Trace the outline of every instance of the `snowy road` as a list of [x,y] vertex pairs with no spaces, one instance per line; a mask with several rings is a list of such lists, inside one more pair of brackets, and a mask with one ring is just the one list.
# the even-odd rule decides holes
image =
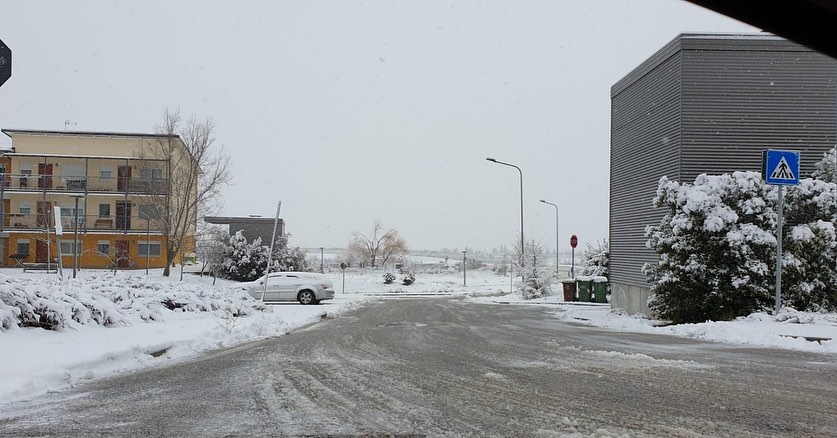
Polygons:
[[222,351],[182,365],[91,383],[72,390],[0,408],[0,436],[37,435],[83,436],[102,435],[162,436],[378,434],[416,434],[459,436],[687,436],[837,436],[837,356],[799,352],[735,347],[672,337],[615,332],[558,322],[545,310],[530,306],[482,305],[444,298],[383,301],[285,336]]

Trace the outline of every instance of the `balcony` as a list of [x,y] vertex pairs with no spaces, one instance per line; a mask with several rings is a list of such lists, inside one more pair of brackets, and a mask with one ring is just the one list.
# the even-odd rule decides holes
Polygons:
[[[131,215],[111,215],[107,216],[91,215],[79,216],[76,223],[76,216],[70,215],[62,216],[62,228],[65,233],[75,232],[77,223],[79,232],[98,232],[131,233],[135,234],[149,232],[156,233],[156,228],[153,221],[139,216],[136,211]],[[3,231],[10,232],[44,232],[48,226],[51,233],[55,227],[53,212],[39,214],[35,213],[28,214],[14,213],[7,213],[3,215]]]
[[29,174],[3,174],[0,183],[4,191],[13,192],[25,192],[40,191],[62,193],[110,193],[144,195],[165,195],[169,182],[165,179],[157,178],[151,179],[127,177],[107,177],[107,178],[88,176],[33,175]]

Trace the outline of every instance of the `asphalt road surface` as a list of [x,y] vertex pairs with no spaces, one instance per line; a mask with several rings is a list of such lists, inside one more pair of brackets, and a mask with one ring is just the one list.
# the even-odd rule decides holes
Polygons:
[[312,436],[425,434],[429,436],[670,436],[693,437],[716,436],[743,437],[754,436],[837,437],[837,356],[776,350],[736,347],[671,337],[617,332],[558,322],[552,315],[556,309],[528,306],[471,304],[457,299],[385,300],[281,337],[221,351],[179,365],[93,382],[67,391],[0,408],[0,436]]

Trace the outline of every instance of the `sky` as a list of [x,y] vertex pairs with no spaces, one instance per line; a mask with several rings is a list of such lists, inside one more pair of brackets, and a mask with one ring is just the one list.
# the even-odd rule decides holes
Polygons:
[[[539,199],[557,204],[560,250],[568,250],[570,235],[577,234],[580,248],[608,237],[610,87],[664,45],[683,32],[756,32],[754,28],[680,0],[606,1],[241,1],[160,1],[122,2],[77,0],[8,2],[0,14],[0,38],[13,50],[13,75],[0,89],[0,128],[124,132],[153,132],[166,109],[179,109],[183,116],[214,119],[217,145],[228,155],[232,182],[223,192],[222,216],[274,215],[279,200],[292,246],[344,248],[354,232],[369,233],[376,219],[398,231],[411,249],[469,248],[490,250],[501,245],[512,246],[520,231],[520,178],[516,169],[485,161],[487,156],[519,166],[523,171],[524,233],[552,250],[556,247],[556,210]],[[10,139],[2,135],[0,145],[10,145]]]
[[[201,311],[197,301],[216,309],[227,309],[232,302],[251,310],[255,302],[237,302],[235,294],[228,293],[231,281],[220,279],[215,287],[210,278],[186,275],[184,281],[160,276],[158,270],[150,276],[121,273],[108,277],[94,271],[79,271],[79,277],[62,285],[56,276],[0,269],[0,277],[7,292],[38,291],[42,305],[68,321],[70,328],[58,332],[36,329],[18,329],[15,322],[8,331],[0,331],[0,376],[0,417],[10,416],[3,403],[38,396],[89,381],[128,371],[173,364],[209,351],[283,334],[322,320],[324,312],[334,316],[356,308],[386,291],[425,293],[469,294],[469,301],[487,304],[523,302],[520,292],[497,297],[497,290],[509,288],[506,279],[488,270],[468,271],[468,286],[463,286],[459,272],[419,273],[419,281],[405,288],[400,282],[385,287],[380,276],[350,270],[346,277],[346,291],[342,290],[340,274],[334,272],[326,275],[335,285],[336,297],[324,306],[269,306],[270,312],[251,312],[249,316],[233,320],[221,310],[214,313]],[[837,353],[837,343],[830,341],[820,344],[803,340],[804,336],[837,338],[837,315],[830,313],[808,313],[785,309],[777,316],[758,313],[732,321],[662,326],[659,321],[612,312],[609,305],[561,306],[562,294],[552,294],[547,297],[526,301],[530,304],[545,304],[561,320],[625,331],[680,336],[714,342],[812,352]],[[65,299],[82,301],[92,308],[107,309],[110,316],[129,323],[108,327],[75,315],[84,325],[73,321]],[[91,290],[118,295],[129,282],[137,299],[131,306],[117,311],[107,299],[92,300]],[[602,360],[609,361],[617,356],[644,364],[656,353],[652,345],[646,344],[647,354],[633,354],[626,356],[611,350]],[[171,312],[159,304],[172,296],[193,304]],[[155,358],[149,354],[169,347],[163,356]],[[199,301],[194,298],[196,286],[205,294]],[[147,322],[140,317],[151,314],[158,315],[156,320]],[[524,307],[540,312],[539,306],[528,305]],[[667,353],[676,346],[666,345]],[[689,344],[677,344],[687,348],[694,348]],[[0,321],[3,308],[0,301]]]

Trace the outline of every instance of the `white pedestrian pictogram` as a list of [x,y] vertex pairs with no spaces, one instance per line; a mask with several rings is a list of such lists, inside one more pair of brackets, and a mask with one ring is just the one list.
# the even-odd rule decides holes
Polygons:
[[792,181],[796,179],[794,174],[784,156],[782,156],[780,161],[776,167],[771,174],[770,178],[772,179],[787,180]]

